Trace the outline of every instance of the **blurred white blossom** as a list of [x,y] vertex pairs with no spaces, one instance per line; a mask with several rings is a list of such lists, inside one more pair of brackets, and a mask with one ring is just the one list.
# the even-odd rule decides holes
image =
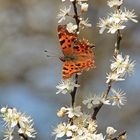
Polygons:
[[114,59],[116,60],[114,61],[113,61],[110,67],[111,67],[111,69],[113,72],[116,71],[116,73],[122,77],[124,77],[127,72],[129,75],[130,75],[134,73],[134,71],[135,61],[130,60],[129,55],[127,55],[124,57],[120,54],[118,54]]
[[123,14],[125,14],[125,17],[130,20],[136,23],[139,21],[135,19],[137,16],[135,13],[135,12],[133,9],[132,11],[128,10],[127,11],[126,7]]
[[35,138],[36,134],[34,127],[33,129],[33,124],[25,123],[19,128],[18,132],[19,134],[23,134],[27,136],[27,137],[34,138]]
[[110,105],[110,101],[109,100],[104,98],[104,97],[98,95],[97,97],[96,93],[93,97],[90,97],[84,100],[83,99],[83,104],[88,106],[87,107],[88,109],[92,109],[90,108],[94,107],[94,105],[99,105],[101,103],[108,105]]
[[4,139],[2,140],[13,140],[14,138],[13,131],[15,130],[12,128],[7,128],[4,132]]
[[136,16],[134,10],[130,11],[131,10],[126,10],[126,7],[123,12],[123,10],[119,10],[119,13],[118,11],[114,11],[114,13],[110,13],[107,17],[108,18],[99,18],[99,23],[97,24],[98,28],[99,26],[100,28],[99,32],[102,34],[107,28],[108,31],[106,32],[113,34],[118,30],[121,30],[125,28],[126,26],[126,22],[128,22],[130,20],[136,23],[139,22],[134,18],[138,17]]
[[81,111],[81,106],[77,106],[77,107],[66,108],[67,112],[65,113],[67,114],[69,118],[73,118],[74,116],[79,117],[83,114]]
[[112,104],[113,106],[116,105],[120,108],[120,106],[125,104],[127,100],[126,99],[125,94],[127,93],[125,93],[120,89],[117,90],[113,89],[112,88],[113,97],[112,95],[113,103]]
[[106,133],[108,133],[106,134],[110,136],[114,134],[115,134],[117,130],[112,127],[107,127]]
[[111,73],[107,74],[107,78],[106,76],[107,80],[106,83],[109,83],[110,81],[114,81],[112,82],[117,81],[124,81],[125,79],[120,76],[122,75],[115,73]]
[[109,7],[121,6],[123,4],[123,0],[109,0],[107,3]]
[[90,24],[88,18],[84,20],[84,18],[83,20],[81,17],[80,22],[79,24],[82,29],[84,29],[86,27],[92,27],[92,26],[91,22]]
[[65,7],[63,8],[65,9],[60,9],[60,12],[57,16],[58,20],[59,19],[58,23],[60,23],[67,18],[65,17],[68,16],[71,10],[71,6],[67,7],[69,8]]
[[57,94],[62,93],[62,94],[71,93],[73,91],[74,87],[78,87],[81,85],[75,84],[75,80],[72,78],[68,78],[70,79],[62,80],[60,81],[62,82],[58,83],[60,84],[55,87],[59,90],[55,93]]
[[86,3],[82,3],[80,4],[81,8],[81,12],[86,12],[88,9],[88,4]]
[[18,133],[21,134],[26,135],[24,136],[35,138],[36,132],[34,128],[33,127],[33,120],[24,113],[18,112],[16,108],[12,108],[5,107],[1,108],[1,116],[4,122],[5,122],[5,126],[6,128],[4,138],[5,136],[5,140],[12,140],[14,137],[13,132],[15,131],[15,127],[19,128],[18,129]]
[[67,107],[63,107],[57,112],[57,116],[60,117],[64,117],[67,109],[65,108]]
[[77,25],[74,25],[74,24],[70,22],[70,23],[67,24],[66,29],[67,29],[69,33],[74,33],[77,28]]
[[53,134],[56,135],[55,140],[57,140],[57,139],[62,137],[66,135],[67,137],[71,137],[72,135],[72,129],[71,131],[72,128],[70,124],[67,124],[63,122],[63,123],[58,124],[56,128],[54,130]]

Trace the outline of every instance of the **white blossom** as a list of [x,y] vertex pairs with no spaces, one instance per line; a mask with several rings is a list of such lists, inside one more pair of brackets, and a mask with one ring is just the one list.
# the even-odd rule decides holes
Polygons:
[[112,127],[107,127],[106,133],[110,136],[114,134],[114,132],[115,134],[117,130]]
[[57,94],[62,93],[62,94],[71,93],[73,91],[74,87],[78,87],[81,85],[76,84],[74,79],[72,78],[68,78],[70,79],[62,80],[60,81],[62,82],[58,83],[60,84],[55,87],[59,90],[55,93]]
[[33,129],[33,124],[26,123],[20,127],[18,131],[20,133],[18,134],[23,134],[27,136],[27,137],[34,138],[35,138],[36,132],[34,128]]
[[63,107],[57,112],[57,116],[60,117],[64,117],[66,112],[66,109],[67,108]]
[[54,130],[53,134],[56,135],[55,139],[60,138],[61,138],[66,135],[68,137],[72,136],[72,132],[71,128],[72,128],[70,124],[67,124],[63,122],[63,123],[58,124],[56,128]]
[[4,107],[1,110],[2,118],[5,123],[6,130],[5,132],[5,140],[7,140],[6,139],[6,137],[10,136],[9,137],[9,139],[7,137],[7,139],[8,140],[13,140],[12,139],[13,137],[13,133],[15,130],[16,125],[18,129],[18,131],[19,134],[23,134],[27,136],[27,137],[31,137],[35,138],[35,135],[36,133],[33,127],[33,120],[24,113],[22,115],[22,113],[17,111],[16,108],[12,108]]
[[70,23],[67,24],[66,29],[67,29],[69,33],[74,33],[77,28],[77,25],[74,25],[74,24],[70,22]]
[[104,97],[98,95],[97,97],[96,93],[93,97],[90,97],[84,100],[83,99],[83,104],[87,105],[87,108],[90,109],[95,105],[97,105],[101,103],[108,105],[110,105],[110,101],[109,100],[104,98]]
[[57,16],[58,20],[59,19],[58,23],[60,23],[67,18],[65,17],[68,16],[70,11],[71,11],[71,6],[67,7],[69,8],[64,7],[64,9],[60,9],[60,12]]
[[112,104],[113,106],[116,105],[120,108],[120,106],[125,104],[127,100],[126,99],[125,94],[127,93],[125,93],[121,90],[120,89],[116,90],[112,89],[113,97],[112,95],[113,103]]
[[4,132],[4,139],[2,140],[13,140],[14,138],[13,131],[15,130],[12,128],[7,128]]
[[[15,108],[11,109],[13,108],[3,107],[1,110],[3,120],[4,120],[6,126],[10,127],[11,128],[15,127],[17,125],[18,121],[20,115]],[[2,111],[5,110],[5,112]]]
[[107,3],[109,7],[121,6],[123,4],[123,0],[109,0]]
[[98,134],[94,133],[93,138],[92,140],[104,140],[104,137],[102,133]]
[[114,34],[117,30],[121,30],[125,28],[126,26],[119,24],[115,24],[115,23],[111,25],[110,25],[109,29],[107,33],[109,33]]
[[69,115],[68,116],[69,118],[73,118],[74,116],[79,117],[83,114],[81,111],[81,106],[76,106],[78,107],[67,108],[66,111],[67,109],[67,113],[65,113]]
[[109,22],[110,24],[109,19],[110,18],[104,19],[106,18],[101,19],[103,18],[99,18],[99,24],[98,22],[97,26],[100,27],[99,33],[102,34],[105,30],[106,29],[109,27]]
[[125,58],[124,65],[126,73],[128,73],[130,75],[134,73],[135,61],[130,60],[128,54]]
[[92,27],[92,26],[91,22],[90,24],[88,18],[84,20],[84,18],[83,20],[81,17],[80,22],[79,24],[82,29],[84,29],[86,27]]
[[134,71],[135,61],[133,61],[129,59],[129,55],[127,55],[123,58],[124,57],[120,54],[118,54],[115,59],[115,61],[113,61],[110,67],[111,67],[111,69],[113,72],[116,71],[116,73],[120,75],[122,77],[124,77],[127,72],[130,76],[133,72],[134,74]]
[[115,11],[114,13],[110,13],[108,17],[107,15],[107,18],[101,18],[99,19],[99,23],[97,24],[98,28],[99,26],[100,28],[99,32],[102,34],[106,29],[108,30],[107,33],[109,33],[114,34],[117,30],[121,30],[125,28],[127,26],[125,25],[128,20],[130,20],[137,23],[138,22],[135,18],[137,17],[135,14],[134,10],[130,11],[125,8],[123,12],[123,10]]
[[111,81],[122,81],[126,79],[122,78],[120,74],[114,73],[111,73],[107,74],[107,78],[106,76],[107,80],[106,83],[109,83]]
[[86,3],[82,3],[80,4],[81,8],[81,12],[86,12],[88,9],[88,4]]
[[123,13],[127,19],[128,19],[136,23],[138,22],[135,18],[137,17],[134,11],[135,10],[130,11],[125,8],[124,13]]
[[94,97],[90,97],[88,98],[84,100],[83,99],[83,104],[88,106],[86,107],[89,109],[91,109],[93,106],[93,102],[92,104],[93,98]]

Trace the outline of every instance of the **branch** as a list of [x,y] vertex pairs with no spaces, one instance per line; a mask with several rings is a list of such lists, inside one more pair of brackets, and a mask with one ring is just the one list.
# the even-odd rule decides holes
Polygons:
[[[95,120],[96,120],[96,117],[101,108],[102,108],[103,104],[104,103],[100,103],[97,107],[94,108],[94,112],[92,116],[92,119]],[[107,98],[109,93],[112,86],[112,82],[110,81],[108,84],[106,91],[107,92],[104,92],[103,96],[106,100]]]
[[[75,13],[73,18],[74,18],[77,26],[77,30],[75,31],[79,32],[79,24],[80,22],[78,13],[76,4],[76,0],[75,0],[71,3],[73,4],[74,13]],[[69,94],[71,94],[72,102],[72,108],[74,106],[75,100],[75,96],[77,91],[77,87],[73,88],[75,89]],[[78,81],[78,76],[76,73],[75,78],[75,82],[77,85]]]
[[120,44],[122,39],[122,35],[119,29],[117,32],[117,41],[115,45],[114,56],[115,57],[118,55],[120,47]]
[[[77,87],[74,87],[74,90],[69,94],[71,94],[72,102],[72,108],[74,106],[75,100],[75,96],[77,91]],[[75,84],[79,83],[78,82],[78,75],[76,73],[75,78]]]
[[[19,134],[20,138],[21,136],[23,140],[28,140],[28,137],[27,136],[23,134]],[[19,129],[21,128],[19,122],[17,125]]]
[[116,137],[111,139],[112,140],[122,140],[120,139],[125,140],[126,138],[126,131],[125,131],[121,133]]
[[[116,42],[113,56],[116,58],[119,53],[121,40],[122,40],[122,35],[120,30],[118,28],[117,33],[117,38]],[[99,111],[102,107],[103,105],[103,103],[101,103],[96,107],[94,108],[94,112],[92,116],[92,119],[95,120],[96,120],[96,117]],[[104,92],[103,96],[106,100],[107,98],[109,93],[112,86],[112,81],[110,81],[107,86],[106,92]],[[116,12],[120,12],[120,6],[118,6],[116,10],[118,11]]]
[[73,4],[74,12],[75,14],[73,18],[75,19],[77,26],[77,32],[79,32],[79,24],[80,22],[78,13],[76,4],[76,0],[75,0],[71,3]]

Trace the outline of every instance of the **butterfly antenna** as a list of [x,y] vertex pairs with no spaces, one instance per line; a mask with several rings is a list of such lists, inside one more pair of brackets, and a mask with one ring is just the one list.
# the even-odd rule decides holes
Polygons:
[[54,58],[54,57],[58,58],[60,56],[56,54],[54,54],[54,53],[47,50],[44,50],[44,52],[45,52],[47,57],[49,57]]

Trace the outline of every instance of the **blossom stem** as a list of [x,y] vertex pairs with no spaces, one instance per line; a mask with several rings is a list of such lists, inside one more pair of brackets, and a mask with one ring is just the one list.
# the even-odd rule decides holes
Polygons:
[[[93,120],[96,120],[96,117],[101,108],[102,108],[103,104],[104,103],[100,103],[97,107],[94,108],[94,111],[92,117]],[[111,80],[108,84],[106,91],[107,92],[104,92],[103,96],[106,100],[107,98],[109,93],[112,86],[112,82]]]
[[[122,40],[122,35],[120,30],[118,28],[117,33],[117,40],[115,46],[114,55],[115,59],[116,57],[119,53],[121,40]],[[118,6],[116,9],[117,12],[120,13],[120,10],[121,6]]]
[[[71,3],[73,4],[74,13],[75,13],[73,18],[74,18],[77,25],[77,27],[76,31],[79,32],[79,24],[80,22],[78,13],[76,4],[76,0],[75,0]],[[69,94],[71,94],[72,102],[72,108],[74,106],[75,100],[75,96],[77,91],[77,87],[74,87],[74,90]],[[78,84],[78,76],[76,73],[75,78],[75,84]]]
[[119,29],[117,32],[117,40],[114,53],[114,57],[116,57],[118,55],[120,47],[120,45],[122,38],[121,31]]
[[[74,106],[75,100],[75,96],[77,91],[77,87],[74,87],[74,90],[69,94],[71,94],[72,102],[72,108]],[[78,75],[76,73],[75,78],[75,84],[78,84]]]
[[76,4],[76,0],[75,0],[71,3],[73,4],[74,12],[75,14],[73,18],[75,19],[77,26],[77,32],[79,32],[79,24],[80,22],[78,13]]
[[125,137],[126,133],[126,131],[125,131],[121,133],[116,137],[111,139],[112,140],[120,140],[121,138],[124,139],[121,137]]
[[[23,134],[19,134],[20,138],[21,136],[23,140],[28,140],[28,137]],[[17,124],[18,128],[21,128],[19,123]]]

